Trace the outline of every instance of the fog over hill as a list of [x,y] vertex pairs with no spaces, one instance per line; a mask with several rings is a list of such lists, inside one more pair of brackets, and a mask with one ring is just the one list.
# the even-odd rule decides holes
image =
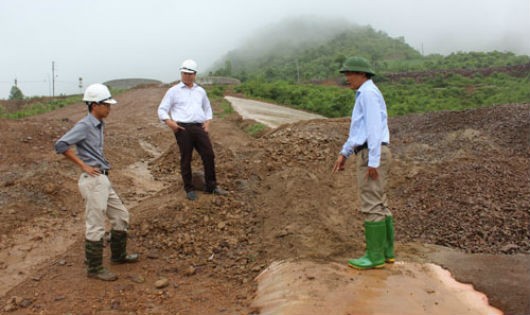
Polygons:
[[250,54],[254,53],[263,55],[286,47],[291,48],[323,42],[348,29],[355,27],[359,27],[358,25],[349,23],[346,19],[328,19],[316,16],[303,16],[305,17],[288,18],[278,23],[269,25],[249,36],[237,50]]
[[[0,1],[0,35],[4,44],[0,53],[0,98],[6,98],[15,80],[26,96],[41,95],[78,93],[88,84],[123,78],[151,78],[169,83],[179,78],[177,68],[184,59],[193,58],[199,63],[200,70],[204,71],[223,55],[246,44],[262,30],[271,27],[283,20],[300,16],[311,22],[319,18],[335,22],[339,28],[342,21],[352,25],[370,26],[375,30],[384,32],[393,38],[403,37],[407,44],[425,54],[436,53],[447,54],[457,51],[511,51],[517,54],[530,54],[530,2],[526,0],[505,0],[501,3],[493,0],[472,1],[450,0],[406,0],[402,1],[380,0],[361,2],[348,0],[308,1],[282,0],[256,1],[228,0],[220,2],[200,0],[183,5],[177,1],[161,0],[152,3],[138,0],[129,0],[126,5],[121,1],[94,0],[89,2],[60,0],[53,1],[22,0],[18,1]],[[316,27],[305,30],[318,41],[321,34]],[[278,30],[273,37],[285,40],[285,30]],[[290,41],[297,42],[297,37],[289,37]]]
[[528,56],[504,51],[474,52],[456,52],[445,56],[441,54],[427,54],[409,44],[404,36],[393,37],[384,31],[376,29],[370,25],[359,25],[343,19],[330,19],[313,16],[290,18],[257,31],[239,46],[218,59],[207,71],[212,75],[233,76],[243,81],[256,78],[272,81],[283,80],[301,82],[315,82],[333,79],[338,76],[337,70],[347,57],[353,55],[365,57],[372,63],[376,72],[395,72],[419,70],[452,69],[508,66],[528,63]]

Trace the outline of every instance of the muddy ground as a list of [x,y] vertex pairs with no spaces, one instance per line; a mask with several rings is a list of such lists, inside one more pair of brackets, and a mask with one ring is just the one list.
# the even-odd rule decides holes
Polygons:
[[[12,314],[251,314],[260,312],[250,307],[255,291],[254,277],[274,261],[288,259],[341,262],[363,252],[362,218],[357,209],[353,163],[340,175],[332,176],[330,171],[348,131],[349,119],[318,120],[282,126],[255,140],[239,128],[242,122],[235,114],[216,119],[212,125],[211,137],[214,143],[219,183],[231,193],[226,198],[201,194],[196,202],[186,201],[179,178],[177,149],[172,134],[156,120],[156,108],[166,89],[154,87],[130,90],[118,96],[119,105],[113,106],[106,129],[106,154],[113,167],[109,177],[132,214],[129,249],[141,253],[142,262],[132,265],[109,267],[121,276],[117,282],[107,283],[86,279],[83,248],[84,236],[83,207],[76,185],[79,169],[53,152],[53,142],[87,113],[84,105],[74,105],[46,114],[17,121],[0,120],[0,174],[0,311]],[[459,281],[470,283],[489,297],[491,304],[509,314],[530,314],[529,156],[530,104],[508,104],[468,111],[421,114],[394,118],[390,120],[391,143],[394,159],[389,186],[389,197],[395,218],[398,259],[410,261],[432,261],[448,268]],[[201,164],[196,156],[194,171],[199,185]],[[165,288],[154,287],[157,280],[167,280]]]

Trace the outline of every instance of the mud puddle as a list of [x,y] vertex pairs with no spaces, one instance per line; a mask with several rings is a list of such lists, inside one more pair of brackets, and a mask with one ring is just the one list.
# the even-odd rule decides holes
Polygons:
[[252,305],[260,310],[262,315],[273,314],[295,315],[328,314],[360,314],[383,315],[403,314],[416,315],[430,314],[435,315],[455,314],[466,315],[495,315],[504,314],[499,310],[490,306],[485,295],[474,290],[473,286],[457,282],[448,271],[435,264],[399,262],[379,270],[358,271],[337,263],[319,263],[304,261],[280,261],[272,264],[257,277],[258,286],[257,295]]

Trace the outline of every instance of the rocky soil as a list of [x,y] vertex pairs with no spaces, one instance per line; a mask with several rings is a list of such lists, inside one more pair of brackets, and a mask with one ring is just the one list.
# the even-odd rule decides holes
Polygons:
[[[156,120],[156,108],[166,89],[149,86],[121,94],[109,117],[106,132],[106,154],[113,166],[110,178],[132,213],[130,250],[141,253],[142,261],[133,265],[109,267],[121,276],[117,282],[106,283],[89,280],[85,276],[82,247],[84,234],[83,209],[76,185],[79,169],[53,152],[53,142],[87,112],[81,103],[40,116],[17,121],[0,120],[0,174],[0,268],[4,270],[0,282],[0,310],[14,314],[250,314],[260,312],[250,307],[255,288],[254,277],[274,260],[299,258],[340,262],[363,251],[362,217],[358,212],[353,162],[348,162],[346,171],[338,175],[331,175],[331,167],[348,132],[349,119],[315,120],[282,126],[255,140],[237,128],[242,121],[235,114],[216,119],[212,126],[211,136],[214,143],[219,183],[231,192],[227,198],[201,194],[195,203],[185,199],[178,172],[178,152],[173,135]],[[391,209],[395,215],[398,258],[411,260],[442,261],[457,275],[472,283],[489,296],[491,304],[510,314],[530,314],[528,283],[530,244],[529,215],[530,104],[508,104],[499,106],[459,112],[442,112],[393,118],[390,122],[391,144],[394,159],[389,186]],[[476,255],[459,264],[434,246],[421,250],[423,243],[437,245]],[[490,262],[503,261],[513,273],[500,285],[503,275],[489,270],[494,267],[483,263],[486,256]],[[201,164],[197,156],[194,162],[195,180],[200,187]],[[474,267],[480,268],[480,273],[467,272]]]

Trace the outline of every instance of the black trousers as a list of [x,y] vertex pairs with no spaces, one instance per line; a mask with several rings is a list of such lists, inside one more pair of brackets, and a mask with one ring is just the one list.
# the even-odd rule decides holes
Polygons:
[[181,174],[184,186],[186,192],[193,191],[194,187],[192,183],[192,174],[191,165],[193,152],[194,148],[199,154],[203,163],[205,179],[206,191],[212,192],[216,188],[215,157],[210,139],[208,133],[202,128],[202,124],[194,123],[190,124],[184,123],[177,123],[181,126],[185,128],[185,130],[179,130],[175,135],[180,152],[180,166]]

